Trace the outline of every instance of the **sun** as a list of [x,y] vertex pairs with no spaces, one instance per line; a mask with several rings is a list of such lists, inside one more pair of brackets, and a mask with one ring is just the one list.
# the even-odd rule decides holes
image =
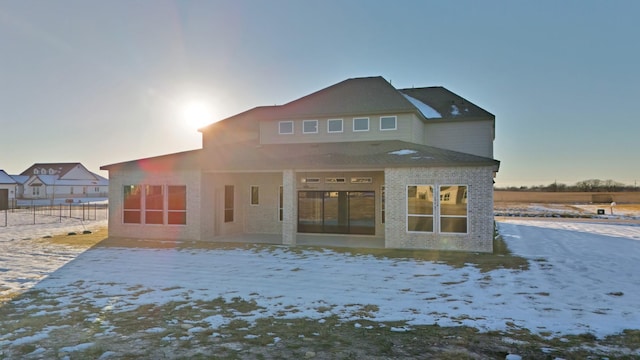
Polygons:
[[180,118],[189,128],[198,129],[214,122],[213,114],[214,115],[212,106],[204,100],[188,100],[183,103],[180,109]]

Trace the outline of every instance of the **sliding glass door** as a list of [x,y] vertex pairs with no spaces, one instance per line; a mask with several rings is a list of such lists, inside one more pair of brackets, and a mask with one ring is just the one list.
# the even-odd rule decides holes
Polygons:
[[375,193],[371,191],[299,191],[298,196],[298,232],[307,233],[323,233],[352,234],[375,235]]

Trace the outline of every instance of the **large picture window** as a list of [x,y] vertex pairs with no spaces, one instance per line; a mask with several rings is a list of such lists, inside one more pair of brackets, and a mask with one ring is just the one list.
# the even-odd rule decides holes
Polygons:
[[440,206],[440,232],[445,233],[467,233],[467,186],[461,185],[450,185],[448,186],[440,186],[439,190]]
[[327,233],[375,235],[375,193],[371,191],[299,191],[298,196],[298,232],[307,233]]
[[130,224],[140,224],[161,225],[165,224],[174,225],[186,225],[186,185],[126,185],[123,189],[124,202],[123,209],[123,222]]
[[430,185],[412,185],[407,187],[407,230],[410,232],[434,232],[434,212],[433,193],[434,187]]
[[124,200],[124,204],[123,223],[129,223],[140,224],[142,218],[141,214],[142,210],[142,196],[141,191],[142,189],[140,185],[125,185],[123,190]]
[[168,186],[168,217],[167,215],[168,224],[175,225],[186,225],[187,203],[187,195],[186,186],[182,185],[183,186],[174,185],[176,186]]
[[163,224],[164,222],[163,218],[164,214],[164,202],[163,185],[146,185],[145,188],[145,224]]

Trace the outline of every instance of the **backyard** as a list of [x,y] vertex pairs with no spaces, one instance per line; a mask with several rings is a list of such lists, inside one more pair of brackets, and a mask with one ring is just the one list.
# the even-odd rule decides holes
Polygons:
[[509,217],[512,213],[504,210],[497,224],[496,253],[482,254],[325,248],[108,239],[104,221],[12,226],[0,229],[0,348],[0,358],[215,358],[248,359],[297,358],[329,359],[346,358],[444,358],[503,359],[510,355],[525,358],[640,358],[640,318],[637,314],[640,282],[636,274],[640,253],[640,218],[634,210],[605,218],[568,219],[569,210],[561,206],[523,205],[516,208],[539,212],[544,218]]

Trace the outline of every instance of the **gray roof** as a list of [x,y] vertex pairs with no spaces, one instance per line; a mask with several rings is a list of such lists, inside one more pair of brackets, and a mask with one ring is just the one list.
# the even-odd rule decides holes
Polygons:
[[456,94],[443,87],[424,87],[420,88],[400,89],[399,91],[428,105],[441,114],[442,119],[458,119],[479,117],[495,119],[494,115],[481,108]]
[[258,145],[254,143],[244,143],[220,146],[116,164],[101,167],[102,170],[111,170],[123,168],[138,168],[142,162],[147,167],[171,170],[200,169],[205,172],[226,171],[278,171],[287,169],[300,170],[317,170],[330,169],[359,170],[401,167],[444,167],[489,166],[497,169],[499,161],[492,159],[408,142],[391,140],[392,141],[375,141],[299,144],[280,144]]
[[0,169],[0,184],[16,184],[16,182],[11,176],[7,174],[4,170]]
[[348,79],[283,105],[257,107],[201,128],[200,131],[221,130],[232,124],[234,128],[241,126],[249,128],[257,126],[258,120],[269,120],[300,119],[315,117],[348,116],[370,114],[385,114],[412,113],[422,114],[426,118],[431,118],[403,95],[411,96],[429,106],[441,114],[438,120],[466,119],[471,120],[478,117],[494,119],[493,115],[456,94],[442,87],[429,87],[405,89],[398,90],[382,77],[372,77],[354,78]]

